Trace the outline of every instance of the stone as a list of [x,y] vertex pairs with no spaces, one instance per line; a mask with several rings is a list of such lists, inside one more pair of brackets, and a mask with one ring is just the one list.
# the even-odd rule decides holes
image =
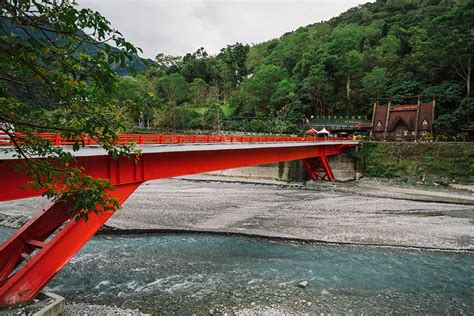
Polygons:
[[305,280],[306,281],[303,281],[297,284],[298,287],[302,288],[306,288],[309,284],[309,282]]

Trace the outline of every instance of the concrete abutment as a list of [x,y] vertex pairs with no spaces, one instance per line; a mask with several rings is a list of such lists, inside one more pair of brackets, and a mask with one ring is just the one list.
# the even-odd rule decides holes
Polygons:
[[[300,159],[284,162],[274,163],[255,166],[223,170],[206,173],[208,175],[240,178],[276,180],[294,182],[302,182],[310,180]],[[361,176],[356,172],[357,166],[355,155],[351,151],[340,154],[328,156],[328,161],[330,165],[336,181],[352,181]]]

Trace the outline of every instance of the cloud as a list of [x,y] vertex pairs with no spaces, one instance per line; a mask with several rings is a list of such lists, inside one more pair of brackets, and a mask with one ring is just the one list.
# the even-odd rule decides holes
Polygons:
[[259,0],[255,1],[241,0],[220,1],[216,0],[185,0],[171,1],[160,0],[156,1],[148,0],[105,0],[101,1],[85,0],[79,0],[79,6],[93,9],[98,11],[108,19],[116,29],[120,30],[127,40],[144,50],[142,56],[153,58],[156,54],[161,53],[172,55],[183,55],[189,52],[193,52],[202,46],[211,54],[217,54],[221,48],[236,42],[250,43],[257,43],[269,40],[280,36],[299,27],[329,19],[356,5],[366,2],[358,0]]

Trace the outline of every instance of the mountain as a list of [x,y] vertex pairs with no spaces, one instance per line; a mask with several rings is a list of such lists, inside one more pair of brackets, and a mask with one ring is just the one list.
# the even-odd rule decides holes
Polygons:
[[355,7],[328,21],[309,25],[287,33],[280,37],[251,47],[247,59],[247,66],[252,73],[258,73],[262,67],[274,66],[285,70],[290,80],[296,83],[298,100],[311,109],[306,111],[320,116],[369,114],[373,103],[372,99],[378,97],[391,97],[401,95],[438,95],[438,125],[448,127],[455,125],[466,125],[473,120],[474,104],[470,87],[472,63],[474,51],[474,0],[379,0]]
[[[150,65],[156,64],[153,60],[141,58],[137,55],[133,55],[130,60],[127,60],[125,66],[116,65],[111,68],[120,75],[132,75],[132,68],[138,73],[143,72]],[[5,17],[0,17],[0,35],[5,32],[12,33],[27,41],[32,39],[20,27],[9,18]],[[119,50],[107,44],[94,45],[92,38],[89,42],[83,42],[77,50],[78,55],[81,53],[93,56],[103,47],[107,46],[109,50]],[[43,33],[37,29],[29,27],[25,27],[25,30],[35,39],[39,40],[39,42],[44,42],[45,36],[47,36],[53,40],[60,44],[63,40],[59,38],[56,33],[46,31]],[[84,35],[85,33],[81,31],[79,35]],[[86,39],[91,37],[85,36]]]
[[[179,58],[171,56],[157,55],[158,65],[144,77],[123,80],[122,86],[134,87],[122,98],[135,98],[137,103],[147,98],[138,87],[148,87],[147,93],[158,97],[147,105],[151,109],[143,111],[152,129],[222,128],[219,123],[205,124],[203,117],[238,117],[246,120],[224,128],[260,132],[296,133],[302,131],[302,123],[311,118],[370,117],[375,99],[403,96],[425,96],[429,100],[436,95],[436,116],[434,124],[438,132],[454,135],[474,121],[474,100],[471,89],[474,48],[474,0],[377,0],[351,9],[332,19],[302,27],[271,40],[252,46],[236,43],[223,48],[217,56],[208,55],[203,48]],[[241,127],[248,123],[249,127]]]

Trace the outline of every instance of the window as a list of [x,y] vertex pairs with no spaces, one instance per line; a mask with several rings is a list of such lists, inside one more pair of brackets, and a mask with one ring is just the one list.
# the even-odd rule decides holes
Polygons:
[[404,132],[404,136],[408,136],[408,131],[406,129]]
[[399,137],[401,136],[401,130],[396,130],[396,136]]
[[415,136],[415,132],[414,131],[410,133],[412,134],[410,135]]
[[425,119],[424,119],[422,123],[423,126],[425,126],[429,125],[428,121]]
[[379,120],[376,125],[377,127],[381,127],[382,125],[381,121]]

